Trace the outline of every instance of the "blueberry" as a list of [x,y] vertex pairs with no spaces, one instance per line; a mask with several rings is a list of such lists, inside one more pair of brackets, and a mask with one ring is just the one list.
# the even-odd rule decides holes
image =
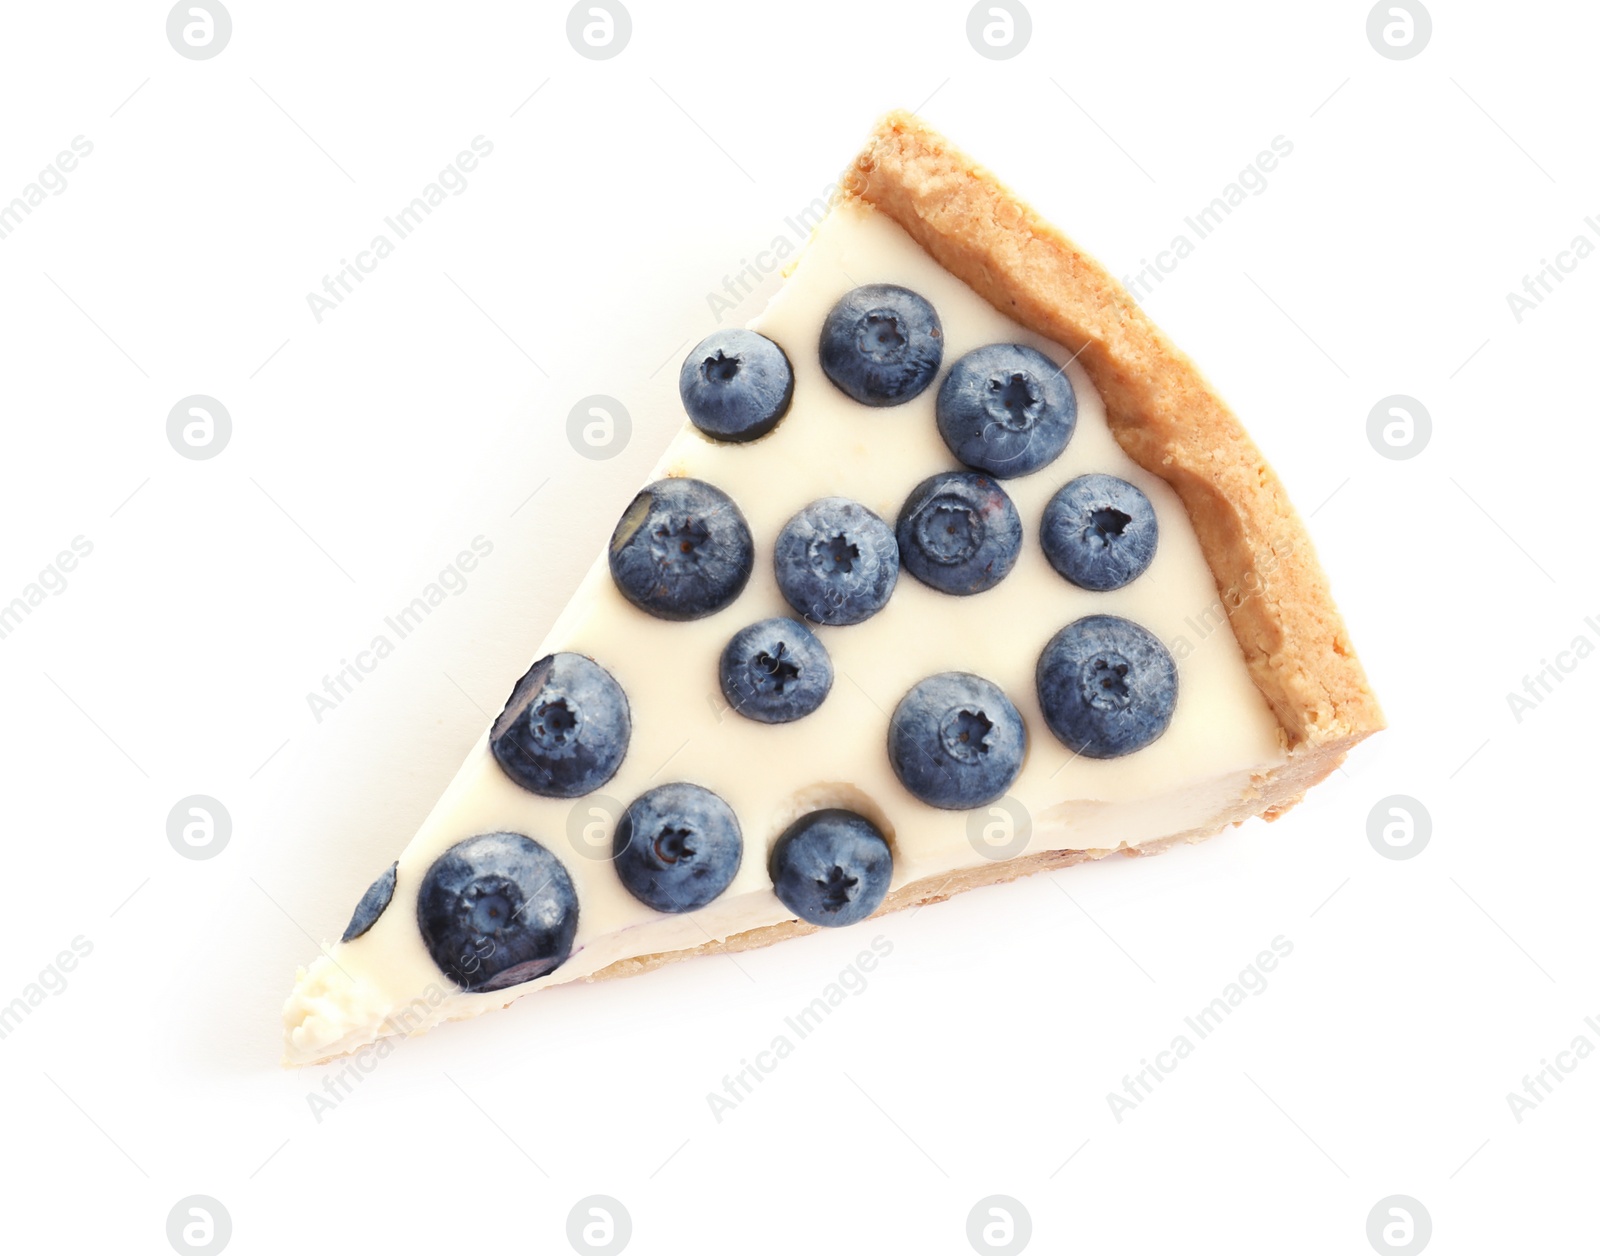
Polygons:
[[998,686],[978,676],[963,672],[943,672],[917,683],[899,703],[891,717],[888,738],[889,758],[896,774],[909,792],[931,806],[955,810],[982,806],[1004,795],[1021,769],[1027,746],[1026,730],[1020,713]]
[[993,479],[973,472],[946,472],[927,478],[912,491],[898,517],[896,535],[900,558],[906,569],[928,586],[953,595],[968,595],[991,589],[1011,571],[1020,551],[1022,539],[1021,518],[1007,493]]
[[397,878],[397,862],[383,872],[367,889],[358,903],[340,941],[349,942],[365,934],[373,926],[392,900]]
[[936,409],[938,428],[947,445],[962,463],[1002,478],[1026,475],[1052,462],[1064,450],[1075,429],[1077,405],[1074,390],[1065,372],[1037,350],[1018,344],[994,344],[971,351],[956,362],[939,390]]
[[719,663],[719,677],[724,698],[737,713],[756,721],[769,724],[792,722],[810,714],[820,706],[832,686],[833,668],[825,646],[807,626],[792,618],[774,617],[757,622],[737,632],[724,649]]
[[1048,726],[1069,749],[1092,759],[1114,758],[1140,749],[1161,737],[1171,722],[1178,692],[1177,668],[1169,652],[1152,633],[1125,618],[1094,614],[1070,624],[1055,635],[1042,652],[1035,672],[1038,696]]
[[824,321],[819,350],[822,369],[836,386],[860,403],[877,407],[907,403],[925,390],[936,376],[943,354],[942,326],[935,310],[926,299],[903,287],[890,284],[870,284],[852,289],[836,303]]
[[1114,476],[1099,473],[1080,476],[1059,489],[1045,508],[1040,537],[1045,554],[1056,571],[1073,584],[1091,591],[1108,591],[1128,585],[1148,568],[1159,542],[1156,514],[1147,496],[1135,485]]
[[579,910],[573,885],[563,865],[543,846],[529,837],[507,831],[471,837],[454,845],[434,862],[422,880],[417,905],[418,925],[424,942],[437,967],[467,992],[499,990],[541,977],[559,967],[570,955],[577,929]]
[[788,827],[775,843],[768,862],[776,896],[800,919],[814,925],[833,927],[851,925],[871,915],[887,895],[893,869],[893,857],[883,833],[866,817],[844,809],[824,809],[805,814]]
[[679,382],[680,395],[690,419],[701,432],[717,441],[738,442],[753,440],[772,430],[789,409],[794,385],[792,366],[781,348],[767,337],[745,329],[724,329],[711,334],[694,347],[682,365]]
[[808,620],[829,625],[847,625],[862,622],[885,606],[898,578],[899,562],[894,532],[878,515],[848,498],[832,497],[815,500],[792,517],[780,532],[775,549],[775,572],[780,588],[792,607]]
[[658,618],[676,621],[693,620],[715,613],[735,600],[748,582],[753,562],[753,542],[745,518],[730,497],[709,484],[689,478],[667,478],[647,486],[633,500],[616,525],[609,547],[610,571],[619,590],[634,605]]
[[677,913],[701,909],[725,890],[741,866],[742,831],[728,803],[709,790],[691,783],[669,783],[650,790],[633,801],[620,817],[613,835],[614,866],[624,887],[638,900],[660,912]]
[[611,778],[626,754],[631,736],[630,709],[622,688],[606,669],[584,655],[564,651],[538,660],[519,681],[491,730],[490,747],[497,761],[510,778],[525,789],[544,796],[571,798],[590,793]]

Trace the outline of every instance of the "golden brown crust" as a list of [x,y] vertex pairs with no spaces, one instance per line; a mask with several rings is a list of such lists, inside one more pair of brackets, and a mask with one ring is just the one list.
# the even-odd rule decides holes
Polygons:
[[[1270,820],[1299,801],[1305,790],[1331,773],[1342,756],[1290,754],[1289,764],[1257,779],[1250,791],[1222,814],[1204,825],[1132,848],[1081,850],[1044,850],[906,884],[890,894],[871,918],[942,901],[966,891],[1117,854],[1136,856],[1156,854],[1175,845],[1198,843],[1259,813]],[[756,949],[819,931],[819,927],[797,919],[745,931],[689,948],[655,953],[619,960],[583,978],[586,983],[638,975],[688,958]],[[341,1051],[330,1051],[313,1062],[320,1065],[359,1052],[365,1045]],[[446,1018],[446,1023],[469,1018],[474,1012]],[[502,1007],[510,1007],[521,995],[515,993]],[[299,1063],[284,1060],[285,1067]]]
[[[1117,854],[1143,856],[1158,853],[1174,845],[1198,843],[1257,814],[1271,818],[1298,802],[1304,791],[1338,766],[1336,757],[1291,756],[1289,765],[1257,779],[1248,795],[1237,800],[1226,812],[1195,828],[1130,848],[1083,850],[1044,850],[909,883],[890,893],[873,917],[948,899],[958,893]],[[583,979],[593,981],[636,975],[691,956],[750,950],[818,931],[820,927],[796,920],[746,931],[683,950],[663,952],[620,960]]]
[[[890,894],[874,916],[943,900],[961,892],[1120,853],[1153,854],[1176,844],[1198,842],[1254,815],[1275,820],[1338,766],[1351,746],[1385,726],[1380,708],[1357,659],[1303,524],[1277,478],[1239,422],[1189,359],[1175,348],[1108,272],[914,115],[887,115],[841,183],[841,196],[858,198],[890,216],[937,261],[1005,314],[1077,355],[1104,400],[1113,434],[1136,463],[1173,485],[1190,516],[1252,676],[1283,727],[1288,757],[1211,822],[1131,849],[1045,850],[907,884]],[[797,920],[747,931],[691,948],[619,960],[584,979],[591,981],[634,975],[692,956],[754,949],[818,930]]]
[[[1097,387],[1118,444],[1142,467],[1173,485],[1190,516],[1252,677],[1280,721],[1290,753],[1285,764],[1257,781],[1254,792],[1212,823],[1123,852],[1142,855],[1206,838],[1255,814],[1275,820],[1335,769],[1353,745],[1384,726],[1383,716],[1346,632],[1308,535],[1281,483],[1235,416],[1186,355],[1175,347],[1114,278],[983,169],[912,115],[900,111],[886,116],[841,182],[841,196],[859,199],[891,217],[939,263],[1009,317],[1076,354]],[[1039,852],[905,885],[888,897],[877,915],[945,899],[958,892],[1103,857],[1112,850]],[[631,975],[689,956],[752,949],[815,931],[817,927],[791,920],[692,948],[620,961],[590,976],[589,981]]]
[[884,119],[841,184],[843,196],[860,199],[891,217],[937,261],[1005,314],[1076,354],[1103,398],[1113,434],[1136,463],[1173,485],[1190,516],[1255,682],[1276,714],[1292,749],[1322,759],[1332,758],[1385,725],[1304,527],[1277,478],[1237,419],[1187,356],[1176,349],[1114,278],[983,169],[912,115],[897,111]]

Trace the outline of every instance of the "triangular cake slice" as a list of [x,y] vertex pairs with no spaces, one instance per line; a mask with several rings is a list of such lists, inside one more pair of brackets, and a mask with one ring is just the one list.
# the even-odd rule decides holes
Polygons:
[[634,974],[686,956],[746,949],[1078,861],[1200,840],[1253,815],[1276,819],[1383,722],[1303,526],[1274,474],[1228,407],[1106,271],[917,118],[895,113],[881,123],[771,304],[750,329],[718,331],[688,355],[680,380],[687,421],[640,494],[617,484],[617,528],[511,696],[416,835],[362,899],[344,936],[302,972],[285,1009],[287,1064],[313,1063],[499,1007],[550,984]]

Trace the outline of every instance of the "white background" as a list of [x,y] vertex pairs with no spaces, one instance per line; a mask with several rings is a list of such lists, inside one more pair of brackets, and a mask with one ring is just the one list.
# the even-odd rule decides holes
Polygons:
[[[1594,352],[1600,260],[1587,260],[1519,324],[1505,298],[1600,213],[1593,135],[1593,7],[1433,4],[1433,40],[1414,60],[1385,60],[1367,41],[1365,4],[1034,5],[1032,43],[1012,61],[984,60],[966,41],[966,4],[634,5],[632,43],[612,61],[575,53],[562,4],[336,5],[234,2],[232,42],[215,60],[185,60],[166,42],[162,4],[7,5],[0,45],[0,203],[19,193],[79,134],[94,151],[0,246],[0,603],[20,594],[76,535],[94,551],[0,646],[6,812],[0,1003],[20,994],[80,934],[94,950],[0,1045],[8,1248],[163,1252],[173,1202],[206,1193],[232,1215],[231,1251],[564,1250],[568,1210],[595,1192],[625,1204],[637,1252],[967,1252],[967,1212],[991,1193],[1021,1201],[1040,1251],[1363,1252],[1373,1203],[1400,1192],[1424,1203],[1437,1252],[1552,1250],[1589,1232],[1600,1063],[1585,1059],[1519,1123],[1505,1098],[1600,1016],[1593,928],[1593,704],[1600,663],[1586,660],[1519,723],[1505,697],[1600,615],[1593,554]],[[279,1009],[293,976],[410,834],[508,689],[678,421],[676,362],[716,322],[705,297],[828,185],[885,107],[923,111],[1119,274],[1131,273],[1280,134],[1294,152],[1146,303],[1232,402],[1305,513],[1392,726],[1289,817],[1146,861],[1110,860],[742,957],[688,962],[639,980],[556,991],[403,1045],[319,1123],[306,1101],[328,1072],[278,1069]],[[478,534],[495,546],[468,584],[319,724],[305,699]],[[495,145],[469,181],[320,325],[305,298],[479,134]],[[846,1004],[719,1124],[705,1100],[879,934],[894,950]],[[1119,1123],[1106,1100],[1279,934],[1294,945],[1269,982]],[[1366,438],[1367,412],[1388,394],[1414,395],[1433,415],[1432,443],[1413,460],[1380,458]],[[566,442],[567,410],[593,392],[625,403],[634,438],[613,461],[583,460]],[[232,412],[232,442],[212,461],[180,459],[164,434],[169,408],[198,392]],[[167,812],[194,792],[223,801],[234,832],[214,860],[183,860],[166,841]],[[1432,843],[1408,861],[1381,858],[1366,836],[1373,804],[1399,792],[1432,814]]]

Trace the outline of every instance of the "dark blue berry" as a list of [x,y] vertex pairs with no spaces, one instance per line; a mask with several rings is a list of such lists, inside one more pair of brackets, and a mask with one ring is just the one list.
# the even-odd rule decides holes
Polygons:
[[951,451],[964,464],[1002,478],[1026,475],[1052,462],[1065,448],[1076,426],[1076,396],[1066,373],[1037,350],[1018,344],[994,344],[971,351],[956,362],[939,390],[936,412],[939,431]]
[[1165,646],[1147,630],[1129,620],[1109,615],[1092,615],[1076,621],[1056,634],[1042,652],[1035,672],[1038,695],[1047,725],[1069,749],[1088,758],[1113,758],[1138,750],[1158,739],[1171,723],[1178,692],[1177,666]]
[[800,919],[814,925],[833,927],[851,925],[871,915],[886,897],[893,871],[893,856],[883,833],[866,817],[844,809],[824,809],[803,815],[785,830],[772,849],[768,867],[778,898]]
[[600,787],[615,773],[627,751],[631,735],[631,719],[627,699],[621,687],[606,669],[583,655],[564,651],[541,659],[521,678],[491,730],[490,747],[501,767],[514,782],[536,794],[565,798],[579,797]]
[[829,497],[810,503],[787,522],[779,535],[775,549],[775,574],[781,590],[792,607],[808,620],[829,625],[847,625],[862,622],[885,606],[898,578],[899,563],[894,531],[880,517],[857,502],[841,497]]
[[617,524],[609,546],[610,569],[618,590],[634,605],[656,617],[673,621],[694,620],[717,612],[735,600],[748,582],[753,562],[753,543],[747,521],[731,498],[708,483],[688,478],[667,478],[647,486],[634,499]]
[[1022,767],[1028,743],[1021,714],[997,685],[970,673],[946,672],[927,678],[912,688],[896,707],[890,722],[888,744],[891,765],[909,792],[929,805],[946,809],[966,809],[984,805],[1004,795]]
[[570,955],[578,924],[578,901],[571,881],[560,861],[538,842],[517,833],[499,832],[472,837],[452,846],[434,862],[422,880],[417,905],[418,925],[424,942],[437,967],[466,991],[499,990],[539,978],[558,968]]
[[913,490],[898,516],[896,536],[901,564],[918,579],[936,589],[954,595],[971,595],[993,587],[1011,571],[1023,543],[1021,519],[1008,494],[991,478],[974,472],[944,472],[926,479]]
[[392,900],[397,878],[397,862],[383,872],[367,889],[358,903],[340,941],[348,942],[363,935],[373,926]]
[[1075,585],[1091,591],[1107,591],[1123,587],[1141,575],[1153,560],[1159,539],[1156,514],[1147,496],[1133,484],[1114,476],[1096,473],[1079,476],[1059,490],[1044,509],[1040,542],[1049,561],[1058,573]]
[[791,364],[781,348],[767,337],[745,329],[723,329],[705,338],[690,353],[680,369],[680,396],[691,420],[702,433],[718,441],[741,442],[755,439],[772,430],[788,410],[792,398],[794,381]]
[[699,909],[720,895],[732,881],[741,864],[742,844],[740,825],[726,802],[708,789],[689,783],[669,783],[650,790],[633,801],[620,818],[613,835],[614,866],[624,887],[637,899],[660,912],[677,913]]
[[865,405],[880,407],[902,404],[921,394],[935,378],[943,355],[942,323],[928,300],[903,287],[890,284],[870,284],[853,289],[838,301],[824,320],[819,349],[821,366],[831,381],[845,393]]
[[724,698],[737,713],[768,725],[799,720],[819,707],[830,691],[834,674],[826,647],[806,625],[788,617],[773,617],[750,625],[734,635],[720,656],[719,677]]

